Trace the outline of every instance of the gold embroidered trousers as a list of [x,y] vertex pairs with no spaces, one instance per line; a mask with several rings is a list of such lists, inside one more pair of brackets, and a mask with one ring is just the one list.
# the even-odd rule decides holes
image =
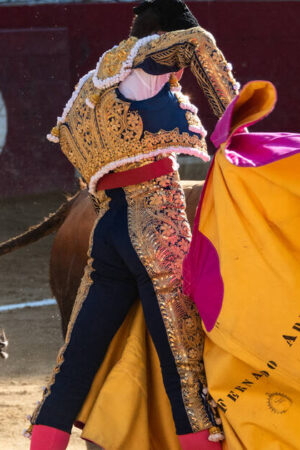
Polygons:
[[164,384],[171,406],[177,434],[195,432],[215,426],[215,421],[203,389],[206,385],[202,356],[203,338],[200,319],[193,302],[182,294],[181,268],[183,259],[188,250],[191,235],[185,212],[184,194],[180,186],[177,172],[136,185],[98,193],[101,200],[99,214],[90,239],[89,260],[78,292],[65,343],[60,352],[51,382],[45,391],[43,400],[33,416],[32,423],[47,425],[69,432],[88,393],[94,377],[103,360],[111,340],[120,327],[133,303],[140,297],[142,303],[145,319],[159,357]]

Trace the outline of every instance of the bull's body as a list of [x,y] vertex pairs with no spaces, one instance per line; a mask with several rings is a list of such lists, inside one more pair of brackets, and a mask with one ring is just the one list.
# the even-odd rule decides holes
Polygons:
[[50,282],[51,288],[59,306],[62,320],[62,324],[63,334],[65,335],[68,323],[77,292],[87,259],[87,253],[90,233],[94,222],[96,218],[96,212],[86,190],[83,190],[71,206],[69,211],[64,221],[60,227],[55,237],[51,253],[50,266]]

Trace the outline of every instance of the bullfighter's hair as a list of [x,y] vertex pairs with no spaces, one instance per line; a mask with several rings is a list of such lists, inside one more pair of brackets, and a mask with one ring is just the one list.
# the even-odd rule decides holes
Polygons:
[[134,10],[135,16],[133,21],[130,35],[139,38],[141,38],[159,31],[172,31],[191,28],[199,25],[198,21],[184,2],[180,0],[146,0],[132,9]]

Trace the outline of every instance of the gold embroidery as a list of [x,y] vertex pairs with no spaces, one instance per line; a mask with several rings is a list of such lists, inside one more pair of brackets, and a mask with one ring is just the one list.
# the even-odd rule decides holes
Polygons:
[[182,261],[188,250],[191,236],[188,222],[185,213],[185,205],[184,194],[180,186],[177,172],[141,184],[124,188],[128,205],[128,218],[130,238],[134,248],[152,280],[157,297],[168,338],[181,381],[183,400],[190,423],[194,432],[209,428],[212,424],[208,416],[199,394],[199,380],[206,386],[202,355],[203,349],[204,337],[199,316],[194,303],[182,293],[182,282],[181,273]]
[[228,67],[228,66],[223,54],[216,46],[213,38],[208,38],[204,40],[200,40],[192,57],[190,67],[192,72],[195,76],[200,86],[203,90],[208,99],[213,111],[217,117],[221,116],[226,108],[237,94],[237,83]]
[[135,67],[142,63],[146,58],[151,58],[156,62],[165,65],[172,66],[176,65],[179,68],[190,66],[191,70],[208,99],[213,111],[218,117],[222,115],[225,109],[238,92],[237,84],[225,59],[223,54],[218,48],[212,35],[199,26],[188,30],[175,31],[162,35],[159,39],[144,46],[140,49],[134,61],[133,67]]
[[68,158],[88,183],[93,175],[100,169],[122,159],[126,161],[114,165],[110,170],[127,163],[126,158],[140,156],[147,158],[154,150],[176,147],[192,148],[200,152],[206,152],[206,144],[204,139],[196,135],[191,135],[185,132],[180,133],[178,127],[170,131],[161,130],[157,133],[143,132],[143,123],[138,111],[129,111],[130,103],[119,99],[116,94],[114,88],[107,89],[102,94],[98,103],[94,109],[89,108],[84,102],[92,88],[92,80],[88,79],[82,88],[72,108],[68,114],[66,123],[60,126],[60,141],[62,150]]
[[92,284],[91,274],[94,270],[92,266],[93,260],[91,255],[94,231],[99,222],[109,208],[109,203],[110,199],[105,195],[104,190],[99,193],[99,212],[91,233],[89,241],[88,258],[83,277],[79,288],[77,294],[68,327],[64,345],[60,348],[57,358],[56,365],[54,368],[50,381],[44,391],[43,397],[41,402],[39,402],[30,419],[31,425],[26,432],[32,433],[32,427],[35,423],[42,406],[47,397],[51,394],[51,386],[54,384],[56,375],[60,372],[60,368],[64,361],[64,353],[69,343],[75,322]]
[[[185,67],[189,65],[190,59],[195,46],[190,40],[194,37],[199,39],[200,37],[209,35],[210,34],[200,27],[195,27],[187,30],[178,30],[162,34],[159,39],[150,42],[140,48],[133,62],[133,67],[136,67],[142,63],[145,59],[149,57],[162,64],[170,66],[177,64],[181,67]],[[187,47],[182,47],[183,44]]]
[[152,158],[148,158],[141,160],[143,161],[134,162],[126,164],[115,169],[114,172],[121,172],[141,167],[150,163],[154,162],[157,158],[155,157],[150,157]]
[[150,158],[146,158],[141,161],[138,161],[126,164],[115,169],[114,172],[121,172],[137,168],[143,166],[161,159],[165,157],[170,156],[170,153],[169,155],[165,154],[160,154],[158,155]]
[[[129,111],[130,103],[119,100],[116,96],[113,87],[108,89],[97,89],[93,82],[92,72],[83,83],[79,93],[75,96],[69,111],[62,122],[58,122],[58,126],[50,136],[53,141],[60,139],[62,150],[88,183],[93,175],[100,171],[100,176],[107,172],[130,162],[121,160],[127,158],[136,159],[147,158],[150,153],[161,148],[176,147],[186,147],[195,149],[194,154],[201,157],[201,153],[206,151],[206,145],[204,140],[185,133],[179,133],[178,128],[170,132],[161,130],[157,133],[143,133],[143,126],[141,118],[137,112]],[[142,46],[138,50],[132,67],[136,67],[143,62],[146,58],[150,58],[159,63],[180,68],[189,66],[207,97],[216,115],[221,116],[226,107],[237,93],[237,84],[221,51],[217,48],[213,36],[200,27],[196,27],[188,30],[182,30],[166,33]],[[104,55],[97,69],[97,75],[99,81],[119,75],[130,53],[137,41],[136,38],[130,38]],[[86,105],[87,100],[94,109]],[[115,85],[119,82],[116,77]],[[189,121],[191,115],[187,114]]]
[[106,52],[103,57],[100,64],[97,74],[98,79],[103,80],[119,74],[122,68],[123,63],[125,62],[129,55],[131,50],[138,40],[136,37],[131,37],[128,39],[123,41],[117,46]]
[[93,195],[89,193],[92,202],[95,209],[96,214],[102,218],[105,213],[109,208],[109,205],[110,199],[106,194],[104,190],[99,190],[101,191],[96,191]]
[[[202,131],[206,136],[206,132],[197,114],[191,110],[193,108],[195,112],[198,109],[193,105],[190,104],[189,99],[188,97],[184,95],[181,91],[175,91],[174,94],[178,100],[179,104],[187,104],[186,108],[187,110],[185,114],[186,119],[188,123],[190,129],[192,129],[190,127],[194,127]],[[177,86],[180,86],[179,82]]]
[[188,123],[189,127],[195,127],[201,129],[199,130],[204,130],[204,128],[198,116],[190,111],[186,111],[185,115]]

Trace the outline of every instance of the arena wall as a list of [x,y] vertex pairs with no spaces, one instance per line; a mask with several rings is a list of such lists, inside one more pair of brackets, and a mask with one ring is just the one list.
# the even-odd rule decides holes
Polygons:
[[[132,16],[132,3],[98,3],[94,4],[54,4],[30,6],[0,6],[0,97],[3,101],[0,105],[0,133],[4,142],[0,145],[0,197],[4,197],[59,190],[71,190],[74,182],[74,171],[56,146],[46,141],[45,136],[55,122],[78,79],[95,65],[101,53],[127,36]],[[300,117],[300,95],[298,89],[300,62],[298,57],[300,48],[298,25],[300,14],[300,3],[295,1],[215,1],[188,2],[202,26],[213,33],[219,46],[233,66],[236,77],[242,84],[253,79],[267,79],[272,81],[278,89],[278,105],[274,113],[261,124],[256,126],[256,130],[283,131],[297,131]],[[186,72],[183,84],[192,101],[198,105],[203,122],[210,133],[216,120],[210,112],[206,102],[190,74]]]

